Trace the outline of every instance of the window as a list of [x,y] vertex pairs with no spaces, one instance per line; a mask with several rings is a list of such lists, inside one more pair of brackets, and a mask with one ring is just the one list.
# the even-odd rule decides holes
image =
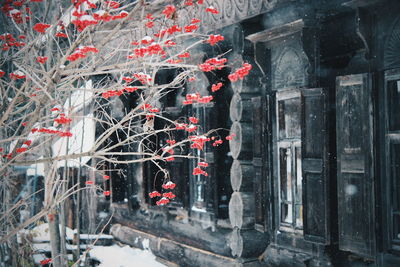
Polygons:
[[388,87],[387,95],[388,119],[389,124],[387,129],[391,132],[400,131],[400,80],[396,80],[398,81],[393,81],[389,82]]
[[281,230],[301,230],[303,226],[302,186],[301,132],[301,104],[300,91],[296,90],[277,92],[277,108],[276,112],[277,122],[278,179],[280,215],[280,220],[279,224]]
[[[188,206],[188,195],[189,164],[187,159],[180,157],[174,157],[173,161],[157,161],[157,166],[154,162],[148,161],[144,162],[143,167],[143,193],[147,203],[153,207],[160,198],[149,198],[149,192],[156,191],[162,193],[166,192],[161,186],[170,179],[177,186],[172,190],[176,197],[168,204],[168,208],[182,208]],[[171,121],[178,121],[187,116],[189,107],[183,106],[178,102],[182,95],[183,88],[176,88],[167,93],[160,99],[159,108],[163,110],[161,115],[170,121],[156,116],[152,120],[154,130],[165,129],[171,125]],[[185,131],[177,130],[170,131],[166,130],[149,136],[143,144],[143,150],[153,153],[155,151],[162,153],[162,148],[168,146],[167,140],[174,140],[179,141],[184,139],[188,136]],[[157,84],[167,84],[171,82],[176,75],[176,70],[162,70],[157,75],[155,79]],[[174,147],[174,154],[179,155],[187,155],[189,150],[186,146]],[[167,175],[160,169],[167,170]],[[164,156],[170,156],[170,153]]]
[[393,242],[396,246],[400,245],[400,178],[399,180],[400,172],[400,143],[391,143],[390,146],[390,160],[389,164],[390,168],[391,184],[391,188],[393,188],[394,194],[393,192],[392,201],[393,205],[392,212],[393,233],[392,236]]
[[400,75],[396,74],[387,76],[385,104],[386,110],[386,129],[385,136],[387,156],[386,170],[389,183],[387,188],[391,190],[388,204],[390,208],[389,214],[390,242],[393,249],[400,250]]
[[[188,202],[187,183],[189,176],[188,160],[180,157],[174,157],[174,160],[169,162],[157,161],[158,166],[153,162],[148,161],[144,162],[143,167],[144,185],[145,189],[144,192],[147,202],[152,205],[156,205],[157,198],[150,198],[148,194],[153,191],[164,192],[162,185],[169,179],[177,185],[172,192],[177,196],[167,205],[170,207],[186,207]],[[168,131],[155,134],[149,137],[146,141],[143,149],[147,149],[152,152],[167,146],[167,140],[174,140],[178,141],[187,137],[184,131]],[[186,116],[187,112],[187,108],[171,107],[166,107],[162,115],[172,121],[175,121],[182,117]],[[169,125],[165,120],[155,117],[154,120],[154,129],[162,129]],[[188,147],[183,146],[174,148],[174,153],[178,154],[187,155]],[[160,169],[160,168],[165,169],[168,173],[168,178]]]
[[[216,189],[211,182],[215,179],[213,171],[214,159],[214,152],[216,149],[212,147],[211,143],[209,142],[204,145],[203,150],[195,149],[192,150],[192,155],[196,156],[196,159],[191,160],[190,179],[190,184],[192,192],[190,196],[191,209],[195,211],[205,211],[214,209],[213,202],[213,193]],[[197,117],[201,125],[199,133],[206,133],[216,125],[215,120],[215,115],[213,117],[214,103],[210,103],[206,104],[192,104],[191,115]],[[209,163],[209,167],[205,168],[207,176],[201,174],[197,175],[193,175],[193,170],[197,167],[199,162],[205,162]]]
[[[191,82],[184,87],[170,92],[161,101],[163,115],[171,121],[187,124],[191,124],[188,120],[189,116],[198,118],[197,130],[193,132],[182,130],[173,130],[168,133],[153,134],[145,144],[153,151],[166,146],[168,138],[178,141],[186,139],[190,136],[208,134],[212,140],[204,143],[203,149],[191,149],[192,142],[186,143],[174,151],[176,155],[187,155],[193,158],[174,157],[173,161],[161,162],[160,166],[168,171],[170,179],[177,185],[173,191],[176,196],[166,207],[171,211],[175,208],[185,208],[191,217],[198,220],[208,218],[226,219],[228,215],[228,205],[232,191],[229,177],[231,161],[226,155],[229,151],[229,144],[225,139],[228,131],[221,130],[209,132],[218,128],[229,129],[229,111],[228,113],[231,94],[228,90],[222,90],[217,94],[213,95],[215,99],[208,103],[194,103],[190,105],[183,105],[182,102],[187,94],[194,94],[198,93],[202,96],[211,95],[211,85],[216,82],[211,82],[205,75],[195,76],[203,85],[200,90],[198,86],[194,87]],[[154,163],[146,162],[143,166],[143,176],[144,196],[150,207],[156,205],[157,198],[149,198],[149,193],[155,190],[163,193],[162,185],[164,181],[164,175]],[[162,129],[171,123],[165,123],[160,118],[154,117],[154,129]],[[209,166],[200,168],[207,173],[207,176],[200,174],[193,175],[195,168],[199,167],[199,162],[206,162]],[[218,147],[212,146],[217,140],[223,141]],[[166,79],[166,75],[160,75],[159,79]],[[201,216],[207,212],[210,216]],[[227,76],[222,73],[216,76]],[[218,164],[218,171],[215,169]]]
[[[318,88],[308,88],[306,89],[294,89],[278,91],[275,96],[275,109],[271,110],[271,116],[267,113],[263,115],[266,119],[265,129],[270,129],[268,121],[273,126],[272,139],[265,133],[267,150],[271,152],[273,160],[266,161],[270,154],[263,155],[262,164],[266,170],[262,175],[265,179],[261,179],[266,185],[265,190],[256,190],[256,199],[263,199],[258,196],[264,192],[265,208],[260,207],[264,213],[256,211],[256,229],[262,231],[269,230],[277,239],[290,237],[283,237],[282,233],[296,233],[289,238],[299,238],[318,243],[329,244],[330,240],[329,200],[328,149],[328,141],[326,113],[327,98],[325,90]],[[257,155],[253,155],[253,165],[257,161]],[[253,103],[258,103],[255,98]],[[267,147],[273,147],[272,151]]]

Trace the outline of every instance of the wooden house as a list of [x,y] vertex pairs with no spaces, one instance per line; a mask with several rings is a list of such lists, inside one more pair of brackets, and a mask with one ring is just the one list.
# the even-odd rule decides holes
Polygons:
[[[205,24],[202,31],[222,33],[225,37],[224,45],[198,50],[198,60],[230,50],[228,59],[239,66],[243,62],[252,63],[253,69],[243,81],[231,84],[227,78],[229,70],[197,77],[208,91],[215,81],[223,81],[225,85],[214,104],[181,108],[179,92],[164,102],[165,110],[172,119],[185,115],[196,114],[207,128],[229,128],[237,135],[229,144],[225,141],[217,150],[206,146],[201,156],[209,161],[208,177],[191,175],[195,160],[177,160],[166,164],[177,187],[176,200],[166,207],[159,207],[147,196],[150,191],[161,186],[154,178],[157,174],[150,164],[127,167],[125,177],[113,173],[111,205],[114,216],[113,235],[123,242],[140,247],[149,239],[151,251],[159,257],[183,266],[400,266],[400,0],[316,0],[312,1],[288,0],[214,0],[209,2],[221,13],[205,15],[201,18]],[[159,79],[169,79],[167,73]]]

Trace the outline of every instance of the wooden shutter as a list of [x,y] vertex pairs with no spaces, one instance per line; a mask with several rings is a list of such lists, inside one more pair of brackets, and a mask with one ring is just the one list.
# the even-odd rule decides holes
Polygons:
[[386,168],[381,172],[382,194],[382,199],[384,206],[383,212],[384,216],[382,226],[383,239],[385,247],[398,251],[400,250],[400,200],[400,125],[400,105],[399,101],[400,79],[400,69],[392,69],[385,72],[385,85],[384,98],[380,104],[385,113],[384,120],[382,120],[380,129],[384,137],[384,145],[381,149],[382,161]]
[[[150,198],[148,194],[155,190],[161,192],[163,191],[162,186],[164,179],[164,175],[160,171],[159,167],[166,168],[166,164],[164,162],[160,161],[157,162],[158,166],[151,161],[146,161],[142,163],[143,186],[144,190],[143,191],[144,197],[147,203],[151,205],[155,205],[158,198]],[[148,152],[152,153],[158,149],[162,140],[165,140],[165,133],[153,133],[146,138],[143,142],[143,146],[142,148],[144,152]],[[165,125],[165,121],[155,116],[152,128],[156,129],[163,129]]]
[[373,132],[372,123],[371,85],[370,78],[367,74],[357,74],[337,77],[336,92],[336,96],[337,166],[338,208],[339,232],[339,249],[349,251],[365,256],[373,256],[375,252],[374,207],[374,189],[373,172],[372,149],[372,136]]
[[156,168],[151,161],[146,161],[142,163],[143,182],[143,186],[144,190],[143,189],[144,198],[148,204],[154,205],[156,200],[151,198],[150,198],[148,194],[154,190],[160,190],[159,186],[155,185],[154,180],[156,173]]
[[[206,169],[209,176],[205,178],[205,197],[206,207],[208,211],[213,211],[218,217],[218,194],[217,190],[218,186],[217,182],[216,159],[217,154],[216,151],[217,149],[211,145],[210,141],[205,147],[204,155],[206,160],[209,165]],[[216,129],[218,125],[217,119],[218,117],[215,103],[211,102],[206,104],[203,104],[198,108],[202,110],[201,118],[199,115],[200,122],[203,128],[203,133],[207,133],[209,130]]]
[[128,206],[130,210],[132,210],[138,207],[138,200],[136,196],[137,196],[138,186],[135,177],[136,166],[133,165],[135,164],[128,164],[127,167],[127,180],[126,178],[127,185],[126,183],[127,192]]
[[269,119],[269,98],[267,98],[261,96],[252,98],[253,110],[253,155],[254,177],[255,212],[255,217],[256,229],[262,231],[266,231],[269,224],[266,220],[271,219],[267,215],[269,214],[268,209],[270,202],[268,201],[270,196],[270,188],[267,183],[270,182],[268,174],[269,169],[267,165],[269,164],[269,154],[268,149],[270,148],[269,143],[270,130]]
[[[176,196],[171,202],[170,205],[172,207],[188,207],[188,200],[187,196],[189,175],[188,160],[184,158],[180,157],[175,157],[174,161],[169,161],[166,165],[170,175],[171,180],[176,183],[176,187],[173,191]],[[180,107],[166,107],[164,116],[172,121],[176,120],[184,114],[181,113],[184,113]],[[184,131],[171,131],[168,135],[164,136],[162,141],[165,146],[166,144],[166,140],[170,138],[175,140],[178,142],[182,140],[186,137]],[[176,152],[177,155],[188,155],[188,150],[186,146],[183,146],[180,151],[179,148]]]
[[318,88],[316,89],[306,89],[302,90],[302,160],[303,207],[304,238],[311,241],[326,244],[330,244],[329,194],[329,180],[327,160],[328,139],[327,134],[327,107],[326,94],[323,89]]

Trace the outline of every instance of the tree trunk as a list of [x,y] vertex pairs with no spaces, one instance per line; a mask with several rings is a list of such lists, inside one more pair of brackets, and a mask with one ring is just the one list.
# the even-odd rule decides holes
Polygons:
[[80,193],[80,184],[81,168],[80,166],[78,170],[77,181],[77,190],[76,197],[75,216],[75,227],[76,231],[75,240],[77,247],[77,248],[74,254],[74,261],[78,260],[80,256],[80,232],[81,228],[80,221],[80,198],[81,200]]
[[51,248],[52,262],[54,267],[59,267],[63,266],[60,251],[60,247],[61,239],[60,241],[59,222],[58,217],[54,209],[48,214],[49,222],[48,221],[49,226],[50,242]]
[[65,202],[64,202],[60,204],[60,211],[61,209],[60,216],[60,248],[61,258],[60,256],[62,266],[68,266],[67,261],[66,236],[66,227],[65,223],[66,219],[65,210]]
[[[60,205],[60,246],[61,258],[60,256],[62,266],[68,266],[67,260],[66,237],[66,201],[68,200],[64,200]],[[62,178],[61,195],[65,194],[67,190],[68,180],[69,174],[69,170],[66,163]],[[68,141],[67,140],[67,145],[68,145]],[[67,152],[68,150],[68,146],[67,147]]]

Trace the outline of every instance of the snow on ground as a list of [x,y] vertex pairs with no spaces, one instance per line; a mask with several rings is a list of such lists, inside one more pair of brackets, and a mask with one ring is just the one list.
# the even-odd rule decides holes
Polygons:
[[[149,239],[144,239],[142,244],[145,250],[138,249],[127,246],[121,247],[117,245],[109,246],[93,246],[90,250],[89,257],[98,260],[101,264],[97,267],[166,267],[156,260],[156,256],[152,254],[149,248]],[[22,242],[20,234],[31,234],[33,238],[33,248],[35,252],[34,257],[35,262],[38,263],[47,257],[42,253],[50,251],[50,244],[48,243],[50,238],[49,227],[48,223],[43,223],[30,230],[24,230],[19,233],[19,242]],[[82,234],[81,239],[94,239],[98,238],[103,239],[112,239],[112,236],[103,234],[101,235],[92,235]],[[67,239],[73,240],[74,230],[67,227],[66,230]],[[76,249],[76,245],[67,244],[67,249]],[[87,244],[81,244],[82,249],[87,249]],[[72,255],[70,255],[72,260]]]
[[102,263],[97,267],[164,267],[166,266],[156,261],[156,257],[148,250],[144,250],[132,248],[128,246],[120,247],[118,245],[108,246],[109,247],[101,246],[96,246],[90,250],[90,257],[96,259]]
[[[50,236],[49,225],[48,223],[44,223],[37,226],[31,230],[28,230],[22,231],[26,234],[31,234],[33,237],[33,242],[49,242],[50,240]],[[67,227],[66,228],[66,238],[72,240],[74,235],[74,231],[71,229]],[[61,225],[59,225],[60,229],[61,232]]]

